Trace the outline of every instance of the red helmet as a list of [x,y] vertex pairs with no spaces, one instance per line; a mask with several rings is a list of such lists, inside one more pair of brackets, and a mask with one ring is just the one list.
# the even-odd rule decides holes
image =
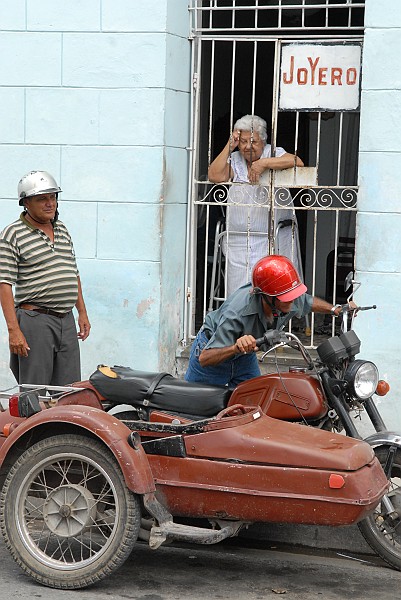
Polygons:
[[276,297],[283,302],[289,302],[300,296],[307,291],[307,287],[303,284],[297,271],[293,264],[287,257],[279,255],[270,255],[262,258],[255,264],[252,274],[252,281],[254,288],[269,296]]

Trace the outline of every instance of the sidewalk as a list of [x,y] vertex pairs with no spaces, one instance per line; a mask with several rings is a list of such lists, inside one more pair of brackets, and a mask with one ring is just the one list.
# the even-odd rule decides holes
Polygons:
[[241,540],[235,538],[213,546],[167,545],[151,551],[144,543],[137,543],[129,558],[119,570],[99,583],[80,592],[57,590],[40,586],[21,571],[11,558],[4,545],[0,539],[0,562],[2,566],[2,576],[0,580],[0,598],[16,597],[20,600],[30,600],[34,597],[39,597],[43,600],[74,600],[79,592],[86,600],[125,600],[129,598],[140,600],[275,600],[349,600],[401,600],[401,573],[389,568],[378,558],[360,555],[346,557],[341,553],[317,551],[298,551],[284,547],[271,547],[260,544],[241,544]]
[[375,556],[375,554],[363,537],[356,525],[344,527],[336,527],[320,526],[258,523],[241,532],[239,537],[249,540],[263,541],[268,546],[274,544],[284,544],[300,548],[322,549],[327,550],[340,551],[346,553],[355,553]]

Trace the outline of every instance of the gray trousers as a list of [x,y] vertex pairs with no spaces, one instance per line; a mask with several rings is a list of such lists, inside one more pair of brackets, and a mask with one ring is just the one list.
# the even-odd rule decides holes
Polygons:
[[17,313],[18,322],[30,348],[27,357],[22,357],[15,354],[10,354],[10,367],[18,383],[46,385],[67,385],[81,379],[80,364],[80,354],[75,321],[72,311],[62,318],[18,308]]

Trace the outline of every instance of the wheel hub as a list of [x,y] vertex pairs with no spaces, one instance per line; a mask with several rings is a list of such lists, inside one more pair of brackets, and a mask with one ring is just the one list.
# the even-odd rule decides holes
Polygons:
[[68,538],[73,537],[78,535],[88,528],[95,520],[96,516],[96,500],[90,491],[86,488],[80,485],[67,484],[54,489],[48,496],[44,504],[43,511],[44,520],[49,530],[59,537]]
[[61,505],[59,512],[62,517],[66,518],[72,515],[71,507],[67,505],[63,505],[62,507]]

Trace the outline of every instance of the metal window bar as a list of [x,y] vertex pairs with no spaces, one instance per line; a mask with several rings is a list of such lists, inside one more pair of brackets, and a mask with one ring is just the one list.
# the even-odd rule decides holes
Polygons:
[[343,114],[345,114],[341,112],[340,115],[339,134],[338,139],[338,143],[337,164],[337,178],[336,182],[338,186],[340,181],[341,165],[341,160],[342,144],[343,138],[342,140],[343,126]]
[[214,89],[213,82],[214,78],[215,56],[215,42],[213,39],[212,44],[211,53],[211,62],[210,81],[211,79],[209,104],[210,108],[209,115],[209,126],[208,149],[208,164],[212,163],[211,162],[211,156],[212,142],[211,138],[212,134],[213,112],[213,97]]
[[[337,302],[336,301],[337,293],[336,295],[337,279],[337,268],[335,268],[333,275],[333,291],[332,302],[334,306]],[[335,239],[338,240],[339,238],[339,213],[340,212],[336,211],[335,216]],[[338,263],[338,244],[335,244],[334,249],[334,264],[337,265]],[[335,323],[332,319],[331,328],[331,332],[334,336],[335,328]],[[327,299],[328,301],[331,299]]]
[[[196,270],[196,237],[194,234],[197,225],[196,202],[189,201],[186,240],[185,296],[183,342],[184,345],[193,330],[194,315],[196,306],[194,300],[196,297],[196,277],[192,277]],[[190,147],[191,153],[189,182],[188,182],[190,198],[194,199],[198,189],[198,174],[197,170],[198,158],[199,122],[199,107],[200,97],[199,90],[200,80],[199,76],[201,63],[201,59],[202,45],[193,44],[193,50],[191,60],[192,79],[191,100],[192,109],[191,118],[191,143]]]

